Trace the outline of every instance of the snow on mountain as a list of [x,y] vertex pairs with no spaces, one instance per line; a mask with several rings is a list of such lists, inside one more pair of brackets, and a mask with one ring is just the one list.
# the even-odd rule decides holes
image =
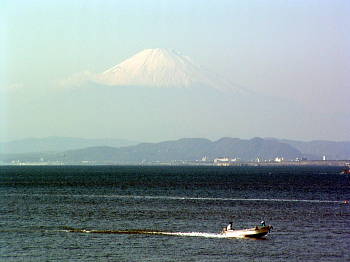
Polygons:
[[147,49],[140,52],[128,59],[96,76],[95,81],[106,85],[117,86],[133,86],[156,87],[168,88],[171,87],[181,87],[183,88],[195,86],[203,86],[211,88],[215,88],[221,90],[232,90],[238,92],[242,92],[242,90],[234,85],[213,73],[195,64],[189,57],[185,56],[174,50],[159,48],[154,49]]

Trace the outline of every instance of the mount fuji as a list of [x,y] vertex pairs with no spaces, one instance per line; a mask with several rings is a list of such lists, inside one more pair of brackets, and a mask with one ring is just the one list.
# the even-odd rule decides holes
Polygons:
[[[51,97],[46,99],[47,108],[52,108],[50,115],[57,119],[66,119],[67,125],[57,127],[65,132],[69,129],[79,125],[79,134],[66,133],[70,136],[111,137],[124,137],[136,140],[153,139],[158,142],[160,138],[197,137],[212,137],[235,136],[235,134],[243,134],[247,137],[260,136],[278,137],[282,132],[286,136],[295,134],[295,126],[305,125],[303,110],[287,101],[241,88],[216,74],[194,63],[190,58],[170,49],[145,49],[124,61],[98,74],[91,74],[87,73],[76,79],[76,84],[52,93]],[[274,132],[270,132],[272,125],[276,127]],[[93,135],[89,130],[96,130]],[[33,108],[35,114],[39,109]]]
[[193,62],[189,57],[183,55],[177,51],[170,49],[160,48],[154,49],[147,49],[140,52],[130,58],[111,68],[95,76],[95,82],[106,85],[113,86],[138,86],[147,87],[170,88],[178,87],[182,88],[195,87],[201,87],[214,88],[220,90],[229,90],[240,93],[244,91],[223,78]]

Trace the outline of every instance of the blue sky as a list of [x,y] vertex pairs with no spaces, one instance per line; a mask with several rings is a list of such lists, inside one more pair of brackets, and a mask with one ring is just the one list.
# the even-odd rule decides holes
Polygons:
[[[9,103],[24,104],[34,96],[45,100],[46,93],[61,79],[82,71],[100,72],[147,48],[164,47],[174,48],[191,57],[199,63],[219,73],[233,82],[252,90],[287,99],[305,109],[311,121],[321,115],[326,116],[318,122],[332,120],[331,125],[339,123],[338,129],[350,128],[350,124],[346,124],[350,117],[348,102],[350,93],[350,35],[348,31],[350,27],[350,2],[346,0],[305,0],[281,1],[276,0],[254,1],[195,0],[191,1],[85,1],[3,0],[0,9],[0,35],[1,45],[0,80],[3,127],[0,133],[0,140],[16,139],[31,136],[65,135],[79,136],[79,131],[64,132],[56,131],[54,135],[52,130],[43,126],[39,131],[30,122],[24,121]],[[349,132],[342,130],[316,134],[311,127],[305,126],[294,138],[290,133],[287,138],[306,139],[317,139],[350,140]],[[175,138],[178,134],[150,136],[136,134],[128,138],[128,132],[107,134],[93,132],[81,135],[87,137],[101,137],[113,135],[136,140],[149,140]],[[258,129],[254,135],[251,131],[248,136],[269,136],[269,130],[260,133]],[[233,136],[244,137],[246,132],[242,131],[229,133]],[[44,113],[39,113],[38,120],[46,117]],[[3,90],[16,89],[18,93]],[[214,137],[222,134],[213,134],[208,136]],[[271,135],[278,135],[271,130]]]

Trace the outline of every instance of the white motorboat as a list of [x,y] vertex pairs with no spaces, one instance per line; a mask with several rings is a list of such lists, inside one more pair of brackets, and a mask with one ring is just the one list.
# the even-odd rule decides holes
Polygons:
[[264,236],[268,234],[273,227],[270,225],[266,226],[256,226],[255,228],[243,229],[239,230],[231,229],[224,228],[222,232],[220,233],[224,236],[229,238],[231,237],[233,238],[244,237],[259,238]]

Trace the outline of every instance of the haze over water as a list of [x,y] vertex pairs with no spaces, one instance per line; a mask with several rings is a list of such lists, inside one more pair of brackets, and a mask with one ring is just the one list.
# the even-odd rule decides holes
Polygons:
[[[128,261],[343,261],[349,260],[348,245],[349,228],[348,223],[350,215],[349,204],[344,204],[344,200],[350,198],[350,182],[348,176],[340,175],[340,168],[328,167],[132,167],[103,166],[22,167],[1,167],[0,196],[1,215],[0,236],[0,261],[56,261],[61,260],[88,261],[105,260]],[[225,239],[218,234],[229,221],[234,221],[234,228],[249,228],[259,224],[262,219],[275,228],[264,240],[244,239]]]
[[[135,141],[154,142],[190,137],[202,137],[216,140],[222,137],[237,137],[245,139],[255,137],[271,137],[301,140],[349,140],[350,116],[348,101],[349,96],[350,40],[348,32],[350,5],[348,0],[266,1],[231,1],[227,0],[211,1],[146,1],[35,1],[3,0],[0,12],[1,36],[0,93],[0,142],[25,138],[57,136],[89,138],[117,138]],[[156,56],[146,61],[147,67],[143,67],[143,56],[133,56],[160,49],[167,50],[178,50],[178,56]],[[216,88],[209,88],[201,82],[194,90],[182,89],[184,79],[188,83],[202,79],[207,75]],[[240,97],[239,92],[217,92],[222,89],[229,90],[228,82],[233,90],[245,90],[249,96]],[[123,65],[117,75],[103,75],[117,66]]]

